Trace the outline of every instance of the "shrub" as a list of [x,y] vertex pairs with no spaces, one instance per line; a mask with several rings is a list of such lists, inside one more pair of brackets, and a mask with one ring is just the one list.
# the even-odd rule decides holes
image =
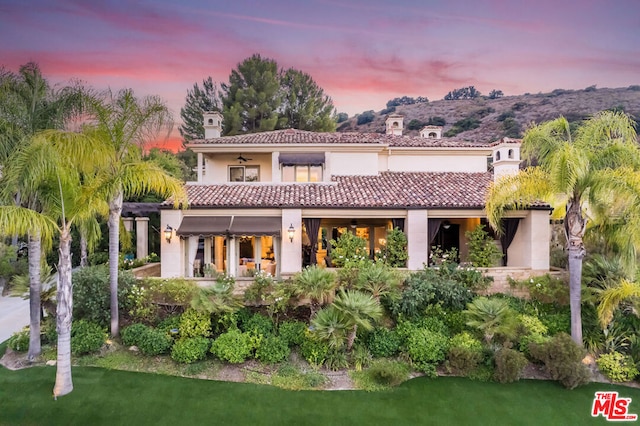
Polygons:
[[618,352],[611,352],[613,353],[604,354],[599,357],[596,362],[601,372],[614,382],[625,382],[633,380],[639,373],[631,357]]
[[220,359],[227,362],[235,364],[244,362],[251,355],[252,347],[249,335],[241,332],[240,330],[234,329],[222,334],[216,339],[214,341],[211,347],[211,352]]
[[171,336],[178,335],[179,331],[181,315],[173,315],[168,317],[163,320],[158,324],[157,329],[162,331]]
[[372,354],[366,346],[362,344],[358,344],[353,347],[351,354],[351,361],[356,371],[361,371],[363,367],[367,367],[371,364],[372,358]]
[[435,365],[445,360],[445,357],[449,347],[449,339],[443,334],[422,328],[417,328],[409,337],[407,341],[407,351],[412,361],[420,368],[427,364]]
[[172,345],[173,341],[166,332],[148,327],[147,330],[140,335],[137,345],[141,352],[146,355],[151,356],[162,354],[168,352]]
[[280,324],[278,331],[278,335],[286,342],[289,347],[296,346],[300,345],[304,338],[304,333],[307,328],[306,324],[300,321],[294,320],[286,321]]
[[373,121],[375,117],[375,113],[373,110],[369,110],[357,115],[357,125],[360,125],[368,123]]
[[200,336],[196,337],[187,338],[178,340],[173,346],[171,352],[171,358],[175,361],[181,363],[189,364],[205,358],[208,350],[210,342],[207,338]]
[[567,283],[561,279],[547,274],[536,277],[532,277],[527,280],[517,281],[510,279],[510,285],[521,288],[527,288],[532,299],[544,303],[553,303],[561,305],[567,305],[569,301],[569,288]]
[[379,328],[374,328],[368,337],[367,345],[372,356],[377,358],[390,357],[395,355],[399,351],[402,341],[400,335],[394,330],[378,327]]
[[73,355],[81,355],[99,351],[107,338],[107,334],[99,324],[94,323],[84,320],[80,320],[73,322],[71,332],[71,351]]
[[256,350],[256,358],[265,363],[270,364],[274,364],[286,360],[291,352],[286,341],[280,337],[271,335],[264,339]]
[[488,233],[484,228],[482,223],[472,230],[465,233],[466,239],[467,237],[469,250],[469,260],[474,267],[490,267],[495,265],[498,260],[502,258],[502,253]]
[[179,328],[180,338],[203,337],[209,337],[211,333],[211,317],[209,313],[203,312],[199,312],[193,309],[189,309],[180,316]]
[[386,243],[381,252],[376,254],[376,259],[380,259],[386,264],[392,267],[405,267],[408,258],[407,245],[407,238],[404,232],[398,228],[395,228],[387,232]]
[[159,303],[165,305],[180,306],[184,307],[189,305],[198,287],[196,283],[183,278],[172,278],[163,280],[153,279],[148,279],[143,283],[151,288],[151,297],[154,303]]
[[273,322],[270,318],[263,315],[259,313],[256,313],[240,326],[241,330],[248,333],[252,332],[258,335],[267,336],[273,335],[274,330],[274,326]]
[[472,299],[474,294],[465,284],[452,278],[447,276],[448,272],[431,268],[424,268],[424,269],[410,274],[405,281],[405,288],[400,299],[391,303],[391,311],[396,317],[401,315],[408,318],[416,318],[421,316],[428,305],[440,302],[443,308],[447,309],[462,310]]
[[328,343],[322,340],[315,338],[311,332],[307,331],[300,346],[300,353],[312,367],[317,368],[321,366],[325,361],[329,352],[329,347]]
[[350,232],[345,232],[336,240],[331,240],[329,241],[332,247],[331,254],[332,263],[337,267],[342,267],[351,262],[358,262],[368,259],[368,242],[363,238],[357,236]]
[[[109,271],[107,265],[99,265],[82,268],[73,273],[73,318],[78,320],[82,319],[93,322],[105,327],[110,324],[110,302]],[[127,295],[137,280],[130,271],[119,271],[118,278],[118,297],[119,309],[123,312],[129,312],[130,308],[129,301]]]
[[329,350],[326,357],[325,362],[326,367],[333,371],[337,371],[341,369],[349,368],[349,364],[345,350],[334,348]]
[[127,346],[131,346],[135,345],[137,346],[142,339],[143,334],[148,331],[149,327],[143,324],[137,323],[126,327],[123,329],[121,335],[122,343]]
[[450,372],[459,375],[467,376],[476,370],[483,357],[483,348],[480,341],[467,332],[463,332],[455,335],[451,340],[447,358],[447,367]]
[[21,352],[25,352],[29,350],[30,333],[29,328],[25,326],[25,329],[15,333],[8,339],[8,347],[15,351]]
[[258,304],[268,299],[268,294],[273,288],[276,282],[272,275],[264,271],[260,271],[254,275],[254,279],[251,285],[244,291],[244,300],[248,302]]
[[401,362],[388,360],[378,360],[373,362],[370,368],[366,370],[366,375],[375,383],[384,386],[396,386],[407,380],[409,376],[409,368],[407,364]]
[[590,373],[587,366],[581,362],[586,353],[584,349],[575,343],[567,333],[559,333],[547,342],[541,344],[531,343],[528,347],[532,357],[543,362],[552,379],[560,381],[567,388],[572,389],[578,386],[588,383],[590,377]]
[[508,348],[501,348],[495,355],[495,367],[494,376],[495,380],[501,383],[510,383],[519,380],[520,377],[524,368],[528,362],[525,356],[521,353],[515,350]]

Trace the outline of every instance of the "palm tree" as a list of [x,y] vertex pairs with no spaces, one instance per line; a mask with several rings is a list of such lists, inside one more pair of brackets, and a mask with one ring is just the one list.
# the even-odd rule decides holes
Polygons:
[[126,89],[115,94],[108,90],[99,102],[93,103],[92,109],[96,119],[95,127],[92,131],[94,137],[106,143],[110,149],[110,153],[101,160],[101,171],[95,179],[94,186],[109,203],[108,225],[109,229],[109,260],[111,303],[111,334],[116,337],[119,333],[119,318],[117,293],[119,256],[120,220],[124,198],[155,192],[164,197],[173,197],[176,206],[185,201],[186,197],[181,181],[169,175],[157,164],[143,161],[142,156],[146,144],[158,136],[161,130],[172,125],[171,115],[165,104],[157,97],[150,96],[140,99],[136,98],[132,90]]
[[310,299],[310,320],[312,320],[322,305],[325,304],[334,293],[337,284],[334,273],[326,269],[318,267],[317,265],[311,265],[295,275],[293,279],[296,294]]
[[538,166],[522,170],[516,175],[504,177],[493,184],[487,195],[486,210],[490,224],[495,230],[500,230],[500,220],[506,210],[524,208],[542,200],[552,204],[556,215],[563,218],[569,259],[571,324],[571,334],[574,341],[582,346],[581,295],[582,262],[585,255],[583,239],[587,226],[607,228],[607,239],[611,245],[623,250],[622,255],[630,266],[635,258],[635,251],[640,238],[640,172],[640,153],[633,122],[626,114],[607,111],[596,114],[573,132],[565,117],[531,127],[524,135],[523,152],[528,160],[537,160]]
[[[31,62],[20,67],[18,75],[7,72],[0,73],[0,172],[8,167],[8,161],[13,161],[16,151],[31,143],[37,132],[48,129],[60,129],[82,108],[83,90],[80,86],[66,86],[59,90],[52,89],[42,75],[38,65]],[[28,245],[30,320],[30,340],[28,358],[31,361],[41,354],[40,337],[40,267],[42,250],[41,237],[35,228],[27,234]],[[11,185],[3,178],[1,198],[7,203],[11,200],[16,206],[21,206],[37,211],[41,211],[41,204],[37,193],[25,194],[24,181],[16,181]],[[17,241],[14,235],[14,246]]]
[[359,269],[356,284],[356,288],[371,293],[375,300],[379,303],[382,296],[393,295],[398,295],[399,291],[399,286],[402,279],[397,270],[393,269],[385,263],[379,262],[371,262],[364,267]]
[[35,230],[46,243],[50,244],[54,235],[59,237],[59,253],[56,322],[58,335],[56,379],[53,392],[55,397],[65,395],[72,391],[70,339],[72,316],[71,249],[71,228],[76,221],[83,221],[99,213],[106,214],[106,204],[98,199],[94,199],[92,190],[83,186],[83,179],[89,170],[92,158],[103,154],[98,144],[94,141],[73,133],[56,131],[41,133],[30,144],[16,151],[9,167],[5,170],[8,182],[12,182],[17,178],[28,177],[23,187],[26,196],[37,194],[43,207],[42,213],[19,206],[0,206],[0,229],[9,234],[25,235]]
[[486,342],[490,344],[497,333],[504,336],[511,337],[516,328],[514,311],[510,308],[508,301],[503,299],[490,299],[486,297],[478,297],[467,305],[467,310],[463,311],[467,319],[466,324],[483,332]]
[[355,290],[350,291],[341,291],[336,297],[332,305],[336,310],[342,314],[346,325],[349,329],[349,333],[347,336],[347,350],[350,351],[356,338],[358,327],[368,330],[373,329],[373,322],[381,318],[383,313],[382,308],[378,302],[369,294]]
[[623,279],[616,284],[599,291],[597,312],[601,327],[604,329],[611,323],[614,313],[621,305],[636,316],[640,318],[640,284]]
[[331,348],[339,349],[343,347],[349,328],[349,324],[343,313],[335,308],[333,305],[318,311],[311,322],[311,329],[318,338],[327,342]]

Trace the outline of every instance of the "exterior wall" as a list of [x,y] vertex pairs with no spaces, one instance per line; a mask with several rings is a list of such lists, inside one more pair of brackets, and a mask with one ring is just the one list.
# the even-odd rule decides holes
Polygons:
[[[386,166],[388,171],[401,172],[487,172],[487,157],[483,155],[464,155],[460,154],[434,155],[434,152],[428,153],[426,152],[421,155],[396,153],[392,152],[387,157]],[[385,163],[381,161],[381,165]]]
[[415,270],[422,269],[424,263],[428,263],[428,216],[426,210],[408,210],[405,228],[408,239],[408,264],[407,266],[409,270]]
[[228,183],[229,166],[260,166],[260,182],[272,182],[273,178],[272,173],[273,168],[272,163],[272,153],[264,154],[251,153],[244,156],[253,160],[240,164],[237,158],[239,154],[232,154],[204,155],[204,175],[201,182],[207,184],[218,183]]
[[513,267],[522,267],[534,269],[549,270],[549,263],[550,249],[549,245],[550,237],[549,212],[545,210],[532,210],[527,212],[527,216],[521,219],[518,228],[518,230],[508,250],[508,266]]
[[[282,211],[281,249],[280,260],[280,275],[290,275],[300,271],[302,263],[302,210],[298,209],[287,209]],[[292,224],[295,230],[293,241],[289,241],[288,230]]]
[[184,275],[185,266],[184,263],[184,249],[182,241],[175,233],[181,223],[182,215],[182,210],[161,210],[161,229],[163,232],[167,225],[173,227],[173,235],[170,243],[165,240],[164,234],[160,241],[162,243],[160,248],[162,261],[161,264],[161,276],[166,278],[173,277],[180,277]]
[[325,171],[331,175],[378,175],[378,154],[374,152],[331,152],[328,156],[330,159],[330,169],[328,166]]

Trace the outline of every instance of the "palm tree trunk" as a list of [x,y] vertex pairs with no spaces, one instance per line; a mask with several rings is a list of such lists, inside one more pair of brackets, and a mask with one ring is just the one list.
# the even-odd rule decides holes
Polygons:
[[109,236],[109,263],[110,285],[110,301],[111,323],[111,335],[116,338],[119,334],[118,290],[118,277],[119,255],[119,225],[122,208],[123,199],[123,195],[121,191],[113,198],[109,204],[110,209],[108,218]]
[[585,252],[583,237],[586,227],[586,221],[582,214],[580,202],[572,198],[567,204],[567,212],[565,218],[565,228],[568,244],[568,258],[569,280],[570,300],[571,322],[571,334],[572,338],[578,345],[583,346],[582,333],[581,308],[581,287],[582,265]]
[[71,350],[70,345],[73,301],[71,275],[71,236],[68,228],[64,227],[60,235],[59,261],[58,268],[57,309],[57,331],[58,335],[57,348],[57,362],[55,386],[53,391],[54,397],[66,395],[73,390],[73,386],[71,370]]
[[41,311],[41,287],[40,278],[41,256],[41,241],[39,232],[29,233],[28,244],[29,285],[30,323],[30,335],[28,355],[28,361],[34,361],[41,353],[41,338],[40,333]]
[[351,351],[357,335],[357,325],[358,324],[354,325],[351,332],[349,333],[347,341],[347,351]]
[[86,236],[86,232],[81,229],[80,232],[80,267],[84,267],[88,266],[88,248],[87,250],[88,245]]

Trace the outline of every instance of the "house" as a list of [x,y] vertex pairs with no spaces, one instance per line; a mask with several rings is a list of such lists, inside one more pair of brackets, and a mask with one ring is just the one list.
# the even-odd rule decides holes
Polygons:
[[[463,235],[485,220],[484,202],[489,183],[505,174],[518,172],[521,140],[505,138],[489,144],[442,137],[441,127],[427,126],[418,137],[403,135],[403,117],[394,113],[387,118],[386,134],[329,132],[321,133],[290,129],[221,137],[222,115],[214,112],[205,114],[205,139],[193,141],[187,146],[197,153],[197,181],[187,183],[188,209],[172,209],[170,199],[161,208],[161,226],[166,229],[161,248],[163,277],[200,276],[207,271],[215,270],[236,277],[249,276],[253,270],[265,270],[277,276],[290,276],[309,264],[331,265],[331,240],[346,232],[353,232],[368,241],[371,256],[385,245],[388,230],[397,227],[406,233],[408,240],[408,269],[417,270],[429,261],[430,247],[457,248],[463,261],[468,255]],[[506,233],[500,240],[509,266],[535,270],[549,270],[549,206],[535,206],[530,209],[510,212],[505,222]]]

